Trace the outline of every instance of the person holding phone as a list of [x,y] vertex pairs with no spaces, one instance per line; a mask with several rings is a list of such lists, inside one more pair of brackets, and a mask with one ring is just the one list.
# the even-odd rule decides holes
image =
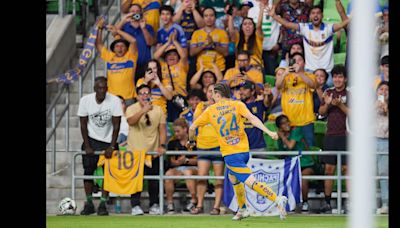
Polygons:
[[238,62],[237,66],[229,69],[225,72],[224,78],[222,82],[226,82],[232,90],[234,99],[240,99],[240,87],[243,86],[244,82],[247,80],[251,81],[261,88],[263,88],[263,76],[261,72],[250,65],[250,55],[248,51],[240,51],[237,56],[236,62]]

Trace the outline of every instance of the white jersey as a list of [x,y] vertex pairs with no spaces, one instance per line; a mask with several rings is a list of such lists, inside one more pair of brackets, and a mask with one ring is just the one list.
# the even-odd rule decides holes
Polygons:
[[81,117],[88,116],[88,133],[89,137],[102,142],[111,143],[113,127],[112,122],[112,117],[122,116],[123,114],[121,102],[119,98],[109,93],[106,93],[106,98],[101,104],[97,104],[94,92],[81,98],[80,101],[77,115]]
[[[263,15],[262,26],[262,30],[264,35],[263,44],[263,50],[270,51],[274,45],[275,46],[278,42],[278,40],[280,32],[280,24],[273,19],[272,17],[268,16],[266,12],[264,12]],[[259,13],[260,8],[259,3],[258,1],[251,1],[254,5],[255,6],[249,9],[248,17],[252,18],[255,24],[256,23],[257,24]],[[269,5],[270,7],[272,6],[272,2],[271,0]]]
[[320,23],[320,30],[317,31],[313,30],[313,26],[312,23],[299,23],[299,29],[298,33],[303,36],[303,41],[305,60],[305,69],[314,71],[319,68],[322,68],[329,72],[331,71],[334,65],[333,50],[333,35],[334,33],[333,28],[333,24]]

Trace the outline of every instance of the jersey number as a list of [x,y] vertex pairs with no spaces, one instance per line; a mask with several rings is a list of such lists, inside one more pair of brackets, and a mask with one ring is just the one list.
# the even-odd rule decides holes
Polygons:
[[[124,152],[119,152],[118,155],[118,169],[121,170],[122,168],[122,164],[124,167],[124,169],[128,170],[132,168],[133,164],[134,157],[132,152],[130,151],[126,151]],[[127,165],[127,161],[130,162],[129,166]],[[127,155],[131,156],[129,157],[131,158],[127,159]],[[121,155],[122,154],[124,155]]]
[[[237,123],[236,116],[233,112],[229,130],[225,128],[227,121],[225,117],[224,116],[220,116],[217,120],[217,123],[220,124],[221,124],[220,131],[219,129],[220,134],[222,137],[227,136],[230,134],[230,131],[235,131],[239,129],[239,127]],[[225,133],[224,131],[225,129]]]

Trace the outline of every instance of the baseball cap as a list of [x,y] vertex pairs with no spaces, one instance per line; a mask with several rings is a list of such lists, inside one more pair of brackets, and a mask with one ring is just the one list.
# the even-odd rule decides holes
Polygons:
[[248,1],[243,1],[240,5],[239,9],[240,7],[240,9],[244,6],[249,6],[251,8],[254,6],[252,2]]
[[246,89],[249,89],[254,90],[255,88],[255,84],[251,81],[247,80],[242,84],[241,88],[242,87]]

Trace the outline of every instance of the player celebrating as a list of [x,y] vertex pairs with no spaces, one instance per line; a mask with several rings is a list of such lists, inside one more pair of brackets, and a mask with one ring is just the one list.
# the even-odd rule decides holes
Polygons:
[[228,85],[224,83],[216,83],[212,92],[215,103],[207,108],[193,123],[190,128],[188,147],[194,146],[195,142],[193,141],[195,130],[198,126],[203,126],[210,123],[216,130],[218,134],[218,140],[220,145],[221,153],[228,169],[228,173],[229,179],[233,186],[238,201],[239,209],[235,216],[231,219],[236,220],[240,220],[249,216],[249,212],[246,209],[246,201],[244,184],[263,196],[274,202],[278,208],[281,220],[285,218],[286,212],[285,208],[288,200],[286,196],[278,196],[266,183],[260,182],[252,175],[251,170],[247,165],[249,158],[249,143],[245,131],[243,118],[247,118],[253,126],[257,127],[270,136],[275,140],[279,139],[277,133],[269,130],[265,127],[261,121],[248,110],[244,103],[240,101],[235,101],[230,99],[230,89]]

